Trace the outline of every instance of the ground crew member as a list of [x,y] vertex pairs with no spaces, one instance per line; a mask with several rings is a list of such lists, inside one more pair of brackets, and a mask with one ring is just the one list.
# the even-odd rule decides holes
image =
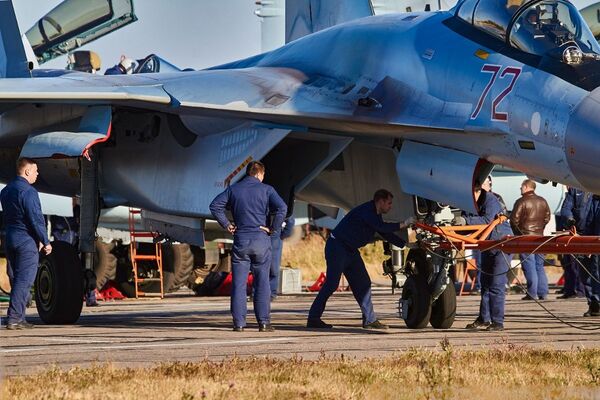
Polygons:
[[[522,197],[517,200],[513,207],[510,218],[511,228],[516,235],[534,235],[543,236],[543,232],[545,227],[550,220],[550,209],[546,200],[535,193],[536,185],[533,180],[527,179],[522,182],[520,189]],[[544,269],[544,260],[545,256],[542,254],[528,254],[524,253],[520,255],[521,265],[527,281],[527,293],[521,300],[531,300],[535,299],[546,300],[548,293],[548,281],[546,273]]]
[[[580,271],[580,276],[584,279],[585,291],[589,307],[583,316],[586,317],[595,317],[600,316],[600,256],[597,254],[593,254],[583,261],[587,271]],[[586,226],[584,231],[586,235],[600,236],[600,195],[593,194],[591,200],[586,218]]]
[[[499,250],[494,249],[481,252],[481,298],[479,316],[474,322],[467,325],[466,329],[475,329],[483,327],[490,331],[498,331],[504,329],[505,286],[507,282],[507,275],[510,265],[511,255],[504,254]],[[473,194],[479,211],[475,214],[463,212],[464,221],[458,222],[456,218],[454,224],[488,224],[502,213],[502,207],[497,197],[481,189],[480,183],[476,181]],[[489,237],[490,240],[497,240],[507,235],[513,235],[508,220],[495,227]]]
[[[270,319],[270,293],[269,278],[271,258],[271,239],[269,235],[280,235],[282,226],[287,210],[286,204],[272,187],[262,183],[265,175],[265,167],[260,161],[253,161],[248,165],[245,178],[229,187],[215,198],[210,205],[210,211],[220,225],[234,235],[234,242],[232,252],[232,277],[231,310],[235,331],[242,332],[246,324],[247,307],[246,303],[247,283],[249,272],[253,273],[254,312],[261,332],[274,332]],[[225,208],[231,210],[233,222],[229,221],[225,214]],[[274,215],[271,225],[267,224],[270,215]]]
[[278,293],[278,287],[282,252],[283,240],[284,240],[292,235],[295,222],[293,216],[285,219],[284,225],[280,235],[271,235],[271,251],[272,255],[270,273],[270,280],[271,300],[276,300]]
[[6,232],[5,250],[12,279],[12,287],[7,317],[7,329],[15,330],[31,328],[33,326],[25,320],[26,305],[29,297],[30,289],[35,279],[39,262],[39,250],[43,250],[47,254],[51,254],[52,248],[46,230],[46,224],[42,212],[38,192],[33,186],[38,176],[38,167],[35,161],[27,158],[20,158],[17,163],[17,177],[10,182],[0,193],[0,200],[4,214],[4,221]]
[[[560,212],[565,228],[569,229],[574,226],[579,234],[585,234],[587,218],[590,208],[592,198],[592,194],[583,191],[579,189],[569,187],[565,196]],[[563,294],[558,299],[566,299],[574,297],[581,297],[585,296],[585,289],[584,285],[585,277],[584,272],[580,268],[578,260],[583,260],[584,257],[578,256],[566,255],[563,257],[564,267],[564,276],[565,280]]]
[[393,233],[408,226],[414,222],[414,218],[410,218],[403,223],[383,223],[382,215],[391,211],[393,195],[388,190],[382,189],[376,191],[372,200],[354,208],[339,222],[328,238],[325,249],[325,256],[327,265],[325,281],[314,301],[310,309],[307,322],[307,328],[331,329],[332,325],[328,324],[321,320],[327,301],[339,286],[340,279],[342,274],[346,277],[353,294],[361,309],[364,329],[387,329],[388,327],[379,321],[374,312],[371,295],[371,281],[358,249],[373,241],[376,231],[386,240],[399,247],[404,247],[406,242]]

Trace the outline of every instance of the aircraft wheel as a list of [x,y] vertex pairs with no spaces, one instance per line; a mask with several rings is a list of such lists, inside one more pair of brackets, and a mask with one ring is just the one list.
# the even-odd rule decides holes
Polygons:
[[41,255],[35,285],[36,308],[41,319],[48,324],[71,324],[77,321],[81,313],[84,293],[83,286],[83,270],[76,249],[70,244],[59,240],[52,243],[53,250],[50,255]]
[[456,290],[453,282],[450,282],[444,291],[432,305],[431,312],[430,322],[433,328],[440,329],[448,329],[452,327],[456,314]]
[[115,279],[117,266],[117,258],[112,252],[115,246],[115,243],[106,243],[102,242],[101,238],[97,238],[95,242],[95,247],[96,251],[95,255],[94,270],[96,277],[96,289],[101,290],[108,280]]
[[219,258],[218,264],[205,264],[193,270],[194,281],[187,285],[199,296],[208,296],[213,294],[213,292],[223,280],[227,273],[231,272],[231,256],[229,252]]
[[[172,292],[177,290],[186,283],[194,267],[194,256],[188,244],[174,244],[166,243],[162,245],[163,271],[163,288],[165,293]],[[151,292],[160,292],[160,282],[151,282],[144,287],[144,291]]]
[[426,327],[430,319],[431,311],[431,299],[429,289],[425,279],[419,275],[410,275],[406,280],[403,286],[402,293],[400,300],[400,318],[403,318],[408,328],[413,329],[421,329]]
[[424,280],[427,281],[433,272],[433,266],[427,258],[425,250],[419,249],[411,249],[407,256],[406,263],[408,268],[412,269],[413,272],[423,277]]

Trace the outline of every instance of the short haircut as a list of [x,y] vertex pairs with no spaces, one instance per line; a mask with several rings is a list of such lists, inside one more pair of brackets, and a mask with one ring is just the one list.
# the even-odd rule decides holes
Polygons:
[[246,169],[246,175],[255,177],[260,173],[265,173],[265,167],[263,163],[259,161],[253,161],[248,164],[248,165]]
[[393,198],[393,194],[389,191],[385,189],[380,189],[375,192],[373,197],[373,201],[376,202],[380,200],[386,200],[392,198]]
[[530,179],[527,179],[522,182],[522,186],[524,186],[533,190],[537,189],[536,188],[536,182]]
[[25,169],[28,165],[37,165],[36,161],[30,158],[29,158],[22,157],[17,160],[16,167],[17,174],[21,174]]

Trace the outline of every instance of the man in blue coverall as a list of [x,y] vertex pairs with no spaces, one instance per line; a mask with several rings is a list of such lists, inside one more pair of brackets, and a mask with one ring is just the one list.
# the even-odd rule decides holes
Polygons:
[[[253,273],[254,312],[261,332],[270,332],[274,331],[270,321],[270,291],[269,278],[271,258],[271,239],[269,235],[280,235],[282,226],[287,210],[287,206],[273,187],[262,183],[265,175],[265,167],[260,161],[253,161],[247,166],[246,177],[229,187],[215,198],[210,205],[210,211],[220,225],[234,235],[234,242],[232,252],[232,277],[231,310],[235,331],[242,332],[246,324],[247,307],[246,302],[246,289],[249,272]],[[230,222],[225,213],[226,208],[231,211],[234,222]],[[270,227],[268,223],[270,215],[274,215]]]
[[[582,315],[585,317],[595,317],[600,316],[600,255],[593,253],[590,257],[585,259],[584,264],[587,271],[580,271],[581,278],[583,278],[585,286],[585,293],[587,298],[589,309]],[[589,210],[586,217],[586,222],[584,234],[596,236],[600,236],[600,195],[593,194],[589,206]]]
[[[590,208],[592,198],[592,194],[575,188],[568,188],[567,192],[560,211],[562,221],[566,230],[574,226],[579,234],[585,234],[587,218]],[[564,269],[564,275],[565,281],[563,294],[557,299],[566,299],[576,297],[583,297],[585,293],[584,283],[586,274],[581,270],[578,261],[584,259],[579,255],[577,261],[573,255],[566,255],[563,257]]]
[[280,235],[271,235],[271,256],[270,279],[271,300],[276,300],[278,293],[278,288],[283,241],[284,240],[292,235],[293,229],[295,224],[295,220],[293,217],[285,218],[285,222]]
[[38,192],[33,186],[38,176],[38,168],[35,161],[27,158],[20,158],[17,163],[17,177],[10,182],[0,193],[0,200],[4,214],[4,221],[6,232],[6,238],[5,249],[8,261],[9,275],[12,276],[10,301],[7,316],[7,329],[16,330],[31,328],[33,326],[25,320],[26,305],[29,297],[30,289],[35,279],[39,262],[39,250],[43,250],[47,254],[51,254],[52,248],[46,230],[46,224],[42,212]]
[[[481,252],[481,297],[479,315],[475,321],[467,325],[467,329],[485,328],[489,331],[499,331],[504,329],[505,288],[507,281],[507,273],[510,267],[511,255],[503,253],[499,250],[493,249]],[[483,190],[480,184],[476,181],[473,194],[478,208],[478,214],[463,213],[464,220],[468,225],[488,224],[495,219],[497,215],[502,214],[503,208],[496,196]],[[496,226],[487,239],[497,240],[513,233],[509,223],[506,221]]]
[[361,308],[363,320],[363,329],[387,329],[388,327],[379,321],[376,316],[373,307],[371,293],[371,281],[358,249],[373,241],[376,231],[386,240],[399,247],[404,247],[406,242],[393,233],[405,228],[414,222],[414,217],[409,218],[403,223],[383,223],[382,214],[387,214],[391,210],[393,197],[392,193],[384,189],[376,191],[372,200],[354,208],[342,219],[331,233],[325,246],[326,270],[326,279],[310,309],[307,322],[307,328],[331,329],[332,325],[321,320],[328,299],[338,288],[342,273],[346,277],[355,298]]

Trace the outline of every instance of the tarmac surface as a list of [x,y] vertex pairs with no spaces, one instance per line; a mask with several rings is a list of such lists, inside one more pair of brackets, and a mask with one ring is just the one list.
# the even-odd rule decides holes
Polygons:
[[[29,309],[29,321],[39,325],[30,330],[14,331],[0,330],[0,364],[4,375],[33,373],[54,365],[63,368],[109,362],[121,367],[149,366],[161,362],[215,360],[236,356],[242,357],[255,356],[318,358],[321,354],[355,357],[379,357],[416,347],[436,349],[445,336],[456,348],[485,349],[495,346],[525,346],[561,349],[592,348],[600,345],[600,324],[600,318],[582,318],[587,306],[584,299],[557,300],[554,293],[542,304],[558,316],[586,330],[570,327],[552,317],[535,302],[520,300],[522,295],[507,295],[505,331],[499,332],[471,331],[463,329],[465,325],[475,319],[478,311],[479,295],[459,296],[456,322],[450,330],[435,330],[431,327],[421,330],[409,330],[398,316],[399,293],[392,295],[390,288],[375,288],[374,293],[375,308],[379,318],[390,325],[389,331],[375,332],[362,330],[360,310],[351,294],[338,292],[330,299],[323,319],[336,325],[331,331],[305,329],[305,322],[314,294],[280,296],[272,305],[272,321],[277,330],[272,333],[258,333],[250,303],[247,329],[242,333],[232,332],[228,297],[194,297],[189,291],[181,291],[164,299],[126,300],[100,303],[99,307],[85,308],[77,325],[63,326],[42,325],[34,308]],[[1,303],[0,312],[5,316],[7,304]]]

